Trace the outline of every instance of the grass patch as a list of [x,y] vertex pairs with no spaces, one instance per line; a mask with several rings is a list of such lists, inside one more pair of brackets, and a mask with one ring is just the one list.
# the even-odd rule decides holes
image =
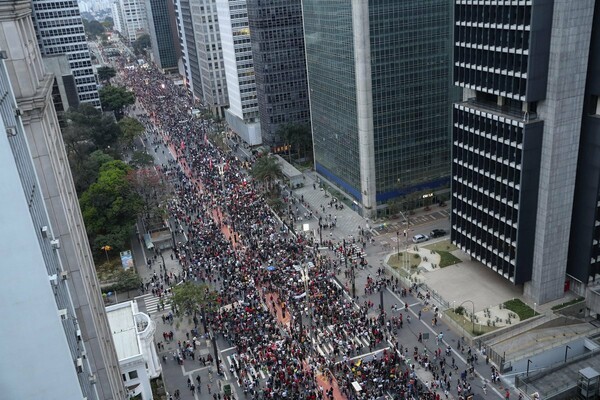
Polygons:
[[408,253],[408,257],[405,256],[406,252],[400,252],[399,259],[397,254],[391,255],[388,260],[388,265],[405,277],[409,277],[405,269],[406,263],[406,259],[407,257],[411,268],[411,272],[415,272],[412,270],[416,269],[421,262],[421,257],[415,254]]
[[504,305],[507,309],[517,314],[521,321],[525,320],[539,314],[526,304],[519,299],[514,299],[505,302]]
[[586,299],[583,297],[579,297],[577,298],[567,302],[556,305],[552,307],[552,310],[559,310],[561,309],[580,302],[584,301]]
[[432,243],[421,247],[439,252],[443,251],[450,252],[457,250],[458,250],[458,247],[454,246],[450,241],[451,240],[446,240],[435,243]]
[[474,324],[474,330],[473,328],[473,324],[470,318],[467,318],[463,315],[455,313],[451,308],[445,311],[446,315],[462,327],[467,332],[473,336],[479,336],[490,332],[499,328],[497,327],[484,325],[477,323]]
[[439,267],[442,268],[459,263],[461,260],[449,252],[447,251],[436,251],[438,252],[436,253],[440,255],[440,258]]

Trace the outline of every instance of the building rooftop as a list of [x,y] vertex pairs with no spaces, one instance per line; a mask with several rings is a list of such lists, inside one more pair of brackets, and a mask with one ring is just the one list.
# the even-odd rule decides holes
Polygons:
[[137,306],[134,301],[118,304],[106,308],[107,315],[117,354],[119,360],[127,359],[142,354],[138,341],[136,323],[134,316],[137,311]]

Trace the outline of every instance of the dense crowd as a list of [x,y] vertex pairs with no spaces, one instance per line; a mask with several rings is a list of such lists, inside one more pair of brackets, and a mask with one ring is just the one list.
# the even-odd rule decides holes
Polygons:
[[[333,278],[336,269],[341,268],[340,257],[356,258],[358,265],[365,263],[362,253],[366,240],[362,238],[346,243],[327,243],[339,260],[333,261],[319,252],[311,239],[289,232],[272,212],[261,194],[261,185],[246,174],[245,167],[252,160],[226,153],[208,141],[209,122],[193,116],[192,110],[197,106],[186,93],[152,67],[120,70],[123,81],[135,94],[147,117],[140,118],[147,128],[147,139],[156,151],[165,150],[175,155],[175,159],[161,166],[163,171],[172,180],[175,195],[167,207],[178,235],[187,239],[178,242],[174,251],[182,267],[181,279],[208,283],[219,290],[220,311],[207,315],[209,325],[238,349],[229,370],[250,399],[302,399],[333,398],[332,391],[323,391],[317,384],[316,376],[321,375],[335,381],[348,399],[376,399],[386,394],[396,398],[435,398],[435,389],[445,390],[444,371],[437,370],[435,384],[419,384],[394,331],[401,326],[402,320],[395,316],[386,324],[385,319],[369,315],[373,303],[358,305]],[[355,357],[367,351],[351,338],[358,335],[367,339],[370,350],[383,350],[366,360]],[[314,350],[317,343],[329,343],[335,348],[331,355],[325,356]],[[336,220],[322,211],[323,226],[334,228]],[[376,278],[373,285],[391,285],[399,289],[398,282]],[[353,382],[361,386],[358,391]]]

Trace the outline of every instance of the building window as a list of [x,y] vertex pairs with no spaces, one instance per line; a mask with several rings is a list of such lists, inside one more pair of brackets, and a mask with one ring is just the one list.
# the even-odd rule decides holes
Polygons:
[[138,372],[134,370],[135,371],[130,371],[128,374],[130,380],[133,379],[139,378],[138,377]]

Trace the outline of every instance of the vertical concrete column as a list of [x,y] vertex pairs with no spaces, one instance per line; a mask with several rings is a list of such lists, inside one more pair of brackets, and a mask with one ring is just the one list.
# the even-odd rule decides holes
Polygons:
[[375,213],[376,201],[376,176],[374,154],[374,136],[371,70],[371,63],[369,21],[369,2],[362,0],[352,0],[353,40],[354,46],[357,116],[359,147],[359,157],[361,176],[361,197],[366,216]]
[[538,103],[538,116],[545,121],[541,156],[536,229],[534,243],[532,280],[525,287],[525,294],[540,304],[562,297],[565,278],[579,143],[581,128],[581,120],[594,7],[594,0],[555,0],[553,13],[546,99]]

